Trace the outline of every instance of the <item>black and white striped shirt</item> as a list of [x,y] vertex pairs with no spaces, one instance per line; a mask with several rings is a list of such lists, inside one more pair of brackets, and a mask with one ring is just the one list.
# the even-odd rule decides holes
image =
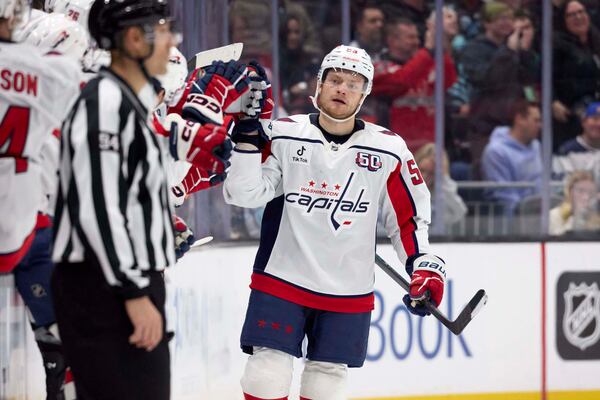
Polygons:
[[120,288],[126,298],[142,296],[149,282],[147,271],[159,271],[175,263],[174,241],[165,165],[168,149],[162,138],[156,136],[148,124],[149,109],[153,107],[154,95],[149,85],[136,96],[128,85],[109,70],[102,70],[99,76],[88,82],[63,125],[59,174],[59,189],[55,217],[56,222],[53,260],[58,263],[77,263],[93,260],[100,265],[108,283]]

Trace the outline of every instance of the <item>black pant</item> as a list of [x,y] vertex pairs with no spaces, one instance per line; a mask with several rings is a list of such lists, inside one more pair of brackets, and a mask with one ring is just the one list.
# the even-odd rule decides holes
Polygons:
[[[87,262],[72,264],[57,264],[52,279],[52,288],[58,325],[67,361],[72,370],[77,391],[78,400],[102,400],[123,399],[157,400],[170,399],[170,361],[167,336],[163,334],[163,339],[153,351],[149,352],[129,344],[128,339],[134,329],[125,311],[124,300],[106,281],[97,262]],[[153,271],[150,275],[150,298],[163,317],[163,327],[164,323],[165,284],[162,275]]]

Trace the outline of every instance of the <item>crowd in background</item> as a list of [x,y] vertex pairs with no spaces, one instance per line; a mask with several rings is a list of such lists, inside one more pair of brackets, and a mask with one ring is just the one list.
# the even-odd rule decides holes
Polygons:
[[[495,218],[486,234],[539,233],[540,191],[543,170],[540,137],[541,125],[541,2],[534,0],[446,0],[443,13],[445,111],[445,146],[443,183],[446,232],[478,233],[464,224],[475,215],[479,225],[491,215]],[[551,204],[550,234],[584,230],[593,232],[600,230],[598,191],[600,179],[600,0],[553,0],[553,69],[552,90],[553,160]],[[435,115],[434,91],[435,77],[435,31],[433,2],[425,0],[352,0],[351,4],[352,44],[367,49],[375,65],[374,89],[360,112],[361,119],[381,125],[402,136],[415,156],[429,187],[433,191]],[[342,30],[340,3],[308,0],[279,0],[279,115],[315,112],[308,97],[315,94],[317,70],[323,55],[341,42]],[[270,0],[235,0],[229,3],[230,41],[244,43],[244,59],[257,59],[269,67],[273,66],[270,20]],[[260,214],[249,216],[233,210],[233,238],[252,236],[258,231]],[[490,184],[486,189],[461,189],[460,181],[484,181]]]

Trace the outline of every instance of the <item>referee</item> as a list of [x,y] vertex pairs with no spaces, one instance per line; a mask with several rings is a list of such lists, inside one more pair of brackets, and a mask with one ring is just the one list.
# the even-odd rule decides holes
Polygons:
[[168,399],[170,392],[170,366],[168,340],[165,336],[165,287],[161,271],[175,263],[174,238],[167,188],[165,164],[169,144],[163,146],[148,124],[150,112],[158,102],[149,77],[166,72],[170,48],[176,44],[170,25],[168,0],[97,0],[90,9],[89,22],[90,33],[100,47],[111,51],[111,65],[88,83],[63,125],[53,260],[57,263],[52,283],[57,319],[67,358],[70,362],[79,399]]

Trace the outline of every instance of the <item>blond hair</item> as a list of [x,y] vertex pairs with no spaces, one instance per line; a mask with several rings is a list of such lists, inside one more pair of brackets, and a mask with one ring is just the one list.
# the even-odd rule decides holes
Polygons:
[[[414,154],[414,159],[418,166],[422,161],[431,157],[435,159],[435,143],[429,142],[421,146]],[[449,174],[449,162],[447,154],[444,150],[443,153],[443,173],[447,175]]]
[[565,181],[564,192],[564,200],[560,206],[559,205],[561,219],[565,222],[570,217],[573,215],[572,202],[572,196],[571,192],[575,184],[579,182],[589,180],[595,183],[594,177],[591,172],[587,171],[579,170],[581,171],[576,171],[569,175]]

